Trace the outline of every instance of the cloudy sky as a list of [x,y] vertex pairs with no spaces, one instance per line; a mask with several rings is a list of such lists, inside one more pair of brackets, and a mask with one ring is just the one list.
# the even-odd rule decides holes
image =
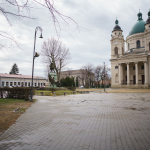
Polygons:
[[[66,66],[66,70],[69,68],[73,70],[79,69],[84,65],[90,63],[94,65],[94,66],[102,64],[104,62],[109,66],[110,66],[111,44],[110,46],[111,33],[115,25],[116,16],[119,21],[119,25],[123,31],[123,34],[126,39],[130,30],[134,24],[137,20],[137,15],[139,11],[143,14],[143,19],[145,22],[148,17],[147,14],[150,8],[150,4],[149,0],[84,0],[58,0],[55,4],[56,9],[66,16],[70,17],[80,26],[76,29],[76,24],[70,20],[65,20],[69,23],[68,25],[60,21],[60,25],[62,29],[60,33],[59,29],[58,32],[60,35],[59,39],[70,49],[71,57],[70,63]],[[31,75],[32,69],[32,62],[34,41],[34,37],[35,27],[40,26],[43,30],[43,39],[37,38],[36,43],[36,51],[40,53],[41,51],[41,46],[44,40],[53,37],[58,39],[58,35],[57,34],[51,17],[47,10],[33,3],[30,4],[35,8],[27,12],[32,17],[37,19],[22,19],[20,20],[14,17],[9,16],[12,26],[9,26],[5,17],[0,13],[0,21],[1,19],[0,31],[6,32],[14,36],[21,49],[18,49],[15,44],[4,38],[0,35],[0,43],[8,46],[4,49],[0,50],[0,73],[9,73],[13,64],[16,63],[18,66],[20,74]],[[44,76],[44,70],[45,66],[42,62],[42,56],[36,58],[35,61],[34,75],[40,76]],[[37,33],[37,37],[41,35],[39,31]],[[12,11],[14,8],[8,8]]]

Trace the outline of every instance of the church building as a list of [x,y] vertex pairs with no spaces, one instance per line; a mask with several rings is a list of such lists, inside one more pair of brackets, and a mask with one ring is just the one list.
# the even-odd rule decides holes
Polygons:
[[[123,32],[121,28],[118,23],[118,21],[116,18],[115,24],[116,24],[112,32],[111,39],[111,60],[110,58],[111,66],[111,86],[114,87],[126,87],[145,88],[150,86],[150,10],[148,13],[148,18],[145,22],[142,18],[142,14],[140,11],[138,14],[138,19],[131,29],[125,41],[122,32]],[[125,51],[125,44],[126,42],[127,51]]]

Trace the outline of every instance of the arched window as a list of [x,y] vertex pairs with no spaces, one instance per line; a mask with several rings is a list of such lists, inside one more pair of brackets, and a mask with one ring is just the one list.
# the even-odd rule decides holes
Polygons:
[[140,48],[140,41],[138,39],[137,44],[137,48]]
[[130,43],[128,43],[128,50],[130,50]]
[[122,46],[122,54],[124,54],[124,50]]
[[119,48],[115,47],[115,55],[118,55],[118,49]]

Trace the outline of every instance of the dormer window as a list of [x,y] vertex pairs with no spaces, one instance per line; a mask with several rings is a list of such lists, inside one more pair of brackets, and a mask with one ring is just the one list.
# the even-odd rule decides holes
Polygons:
[[137,44],[137,48],[140,48],[140,41],[138,39]]

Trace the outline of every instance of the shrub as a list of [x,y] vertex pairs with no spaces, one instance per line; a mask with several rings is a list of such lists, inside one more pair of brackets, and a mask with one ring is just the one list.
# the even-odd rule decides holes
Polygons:
[[69,78],[71,77],[65,77],[67,78],[62,78],[60,81],[61,86],[67,87],[71,87],[71,86],[75,85],[74,80],[74,78],[73,77]]
[[[0,93],[2,94],[1,97],[2,98],[3,98],[5,94],[5,97],[9,98],[20,99],[25,99],[26,101],[30,99],[31,92],[31,88],[27,87],[18,87],[10,88],[6,87],[4,88],[0,88]],[[33,96],[35,93],[33,88],[33,90]]]
[[74,91],[76,90],[76,87],[67,87],[69,90]]

